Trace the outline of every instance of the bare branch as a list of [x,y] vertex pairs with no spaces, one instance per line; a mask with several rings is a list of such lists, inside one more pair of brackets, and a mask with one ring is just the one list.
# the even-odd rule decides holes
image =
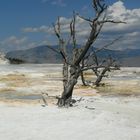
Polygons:
[[65,61],[66,62],[67,62],[67,58],[65,57],[67,57],[63,49],[64,48],[60,48],[60,53],[63,58]]
[[122,23],[127,24],[127,23],[123,21],[118,21],[110,20],[106,19],[108,20],[98,21],[98,24],[107,23],[118,23],[116,24]]
[[77,13],[77,15],[77,16],[86,21],[92,23],[93,22],[90,18],[86,18],[78,14],[80,13]]
[[64,45],[64,41],[62,37],[61,36],[61,32],[60,23],[60,19],[59,16],[56,24],[53,24],[53,27],[56,35],[59,41],[60,47],[63,43]]
[[76,45],[76,38],[75,34],[76,30],[75,32],[75,28],[76,16],[74,11],[73,13],[73,20],[72,29],[72,33],[73,45],[75,49]]
[[[89,49],[96,39],[100,32],[102,28],[104,23],[100,24],[98,24],[98,21],[101,15],[104,11],[106,8],[106,6],[104,5],[98,5],[101,4],[100,1],[101,0],[93,0],[95,7],[96,17],[93,19],[91,24],[90,24],[92,29],[91,30],[89,37],[84,47],[82,48],[84,48],[82,52],[81,53],[81,54],[75,63],[75,65],[79,65],[79,64],[83,58],[86,54]],[[104,15],[103,20],[105,20],[105,16]]]
[[52,46],[46,45],[46,47],[50,49],[59,54],[60,54],[60,50],[58,49],[53,48]]
[[45,46],[57,53],[61,55],[64,60],[67,64],[71,65],[68,61],[67,63],[66,55],[63,51],[63,49],[59,48],[61,49],[56,49],[50,46],[46,46],[48,45]]
[[106,66],[100,66],[90,65],[92,66],[88,66],[81,69],[81,71],[85,71],[96,68],[96,69],[100,68],[104,68]]
[[101,48],[96,50],[95,52],[97,53],[98,52],[105,49],[110,46],[114,44],[114,43],[122,38],[122,36],[118,37],[118,38],[113,40],[113,41],[108,44],[107,44]]

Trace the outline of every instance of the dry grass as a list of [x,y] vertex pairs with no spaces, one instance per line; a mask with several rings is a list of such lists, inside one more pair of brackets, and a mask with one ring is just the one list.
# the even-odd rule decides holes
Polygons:
[[8,85],[6,86],[13,87],[24,87],[29,86],[30,82],[29,84],[29,79],[23,74],[7,74],[9,75],[4,75],[0,77],[0,82],[6,83]]
[[124,82],[120,84],[119,82],[117,85],[113,85],[109,83],[110,84],[105,84],[105,86],[97,87],[96,89],[103,94],[103,93],[109,95],[107,94],[120,95],[140,95],[140,87],[138,83],[135,84],[133,83],[134,84],[130,83],[126,82],[126,83]]
[[88,79],[86,78],[90,78],[90,79],[97,76],[91,71],[86,71],[83,73],[84,77],[84,78]]
[[35,105],[40,104],[41,105],[40,101],[41,102],[40,100],[21,100],[15,99],[11,100],[5,99],[1,99],[0,102],[2,104],[6,104],[8,106],[16,106],[14,107],[19,106],[31,105]]
[[74,95],[83,96],[94,96],[98,94],[98,92],[94,87],[90,86],[77,85],[74,90]]
[[6,88],[5,86],[4,88],[0,88],[0,93],[3,92],[10,92],[17,91],[13,88],[8,87]]
[[7,74],[9,75],[5,75],[0,78],[1,81],[7,81],[16,80],[20,80],[25,78],[25,75],[23,74]]
[[[50,75],[40,76],[37,75],[31,76],[27,74],[27,75],[20,73],[16,73],[4,75],[0,75],[0,83],[2,83],[0,89],[1,96],[3,94],[10,94],[14,96],[15,98],[11,99],[11,102],[10,99],[6,99],[10,101],[7,102],[24,103],[36,103],[43,104],[42,100],[39,99],[39,98],[32,100],[22,98],[22,96],[25,97],[29,95],[27,94],[35,94],[37,89],[39,90],[45,90],[51,94],[61,93],[63,91],[61,91],[63,87],[62,84],[63,84],[62,81],[58,81],[57,76],[55,81],[55,78],[56,74],[54,77]],[[101,95],[140,95],[140,81],[133,80],[127,81],[128,80],[123,81],[123,79],[117,80],[105,79],[104,81],[103,79],[103,83],[105,83],[105,86],[98,87],[98,88],[86,86],[82,86],[81,84],[76,85],[74,91],[74,95],[83,96],[95,96],[99,94],[99,91]],[[95,77],[95,76],[92,71],[85,71],[84,74],[85,79],[90,81],[91,80],[93,81]],[[48,99],[48,103],[49,105],[53,105],[56,104],[57,100],[55,99]],[[42,87],[44,88],[40,89],[40,85],[41,86],[45,84],[46,88]],[[33,89],[35,89],[35,92],[33,91],[33,93],[28,92],[28,90],[34,90]],[[18,97],[21,96],[20,100],[16,97]],[[3,99],[5,98],[1,99],[0,100],[5,100]],[[28,89],[27,91],[26,88]]]
[[95,74],[91,71],[86,71],[85,73],[84,71],[84,76],[91,76]]

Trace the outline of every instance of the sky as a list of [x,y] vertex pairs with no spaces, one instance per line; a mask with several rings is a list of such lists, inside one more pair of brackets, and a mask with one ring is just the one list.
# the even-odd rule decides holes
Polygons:
[[[52,23],[56,22],[58,15],[62,23],[65,26],[61,28],[64,34],[68,33],[68,26],[72,16],[73,11],[74,11],[85,17],[90,18],[88,17],[93,17],[93,10],[91,4],[91,0],[0,0],[0,19],[1,17],[0,24],[0,51],[6,52],[14,50],[26,49],[34,47],[41,45],[48,45],[46,44],[52,45],[57,44],[56,38],[52,31]],[[113,49],[125,49],[129,48],[134,49],[140,49],[140,38],[139,40],[140,34],[140,0],[105,0],[109,6],[108,11],[108,16],[113,19],[118,20],[122,20],[128,23],[126,24],[113,25],[111,24],[105,25],[95,45],[101,47],[103,43],[108,43],[119,36],[122,36],[122,39],[114,45],[110,47]],[[88,23],[78,17],[77,18],[76,26],[77,28],[77,44],[83,44],[87,38],[90,31],[90,28]]]

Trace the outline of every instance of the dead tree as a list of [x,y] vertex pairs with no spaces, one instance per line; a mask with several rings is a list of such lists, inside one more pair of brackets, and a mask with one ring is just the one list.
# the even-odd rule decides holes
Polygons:
[[[103,0],[92,0],[93,8],[95,15],[96,16],[92,19],[85,18],[79,15],[74,14],[74,15],[70,24],[70,36],[68,40],[64,40],[61,34],[61,24],[59,20],[59,18],[56,25],[54,25],[54,30],[57,37],[59,41],[60,46],[59,50],[54,50],[61,54],[62,57],[64,62],[63,65],[63,77],[64,77],[63,81],[64,85],[64,89],[62,94],[60,98],[58,100],[58,105],[59,107],[66,106],[70,106],[72,101],[72,96],[74,87],[77,83],[79,77],[83,71],[94,68],[94,69],[98,68],[102,68],[102,66],[98,65],[99,66],[92,65],[84,67],[81,64],[82,61],[86,55],[88,51],[92,46],[96,40],[101,31],[102,28],[105,23],[110,23],[108,22],[115,23],[123,23],[120,21],[116,21],[107,19],[106,14],[107,7]],[[89,22],[91,29],[87,41],[80,48],[76,46],[76,31],[75,26],[76,20],[76,16],[78,16],[88,22]],[[72,55],[72,59],[69,59],[67,50],[66,50],[69,43],[71,43],[73,44]]]
[[[91,50],[87,56],[86,54],[86,58],[85,56],[82,62],[82,67],[87,67],[85,66],[91,64],[95,66],[96,67],[91,68],[91,69],[96,76],[97,77],[95,81],[96,82],[92,81],[93,85],[99,86],[101,81],[102,81],[103,77],[107,77],[106,72],[111,72],[113,70],[118,70],[120,69],[119,64],[117,64],[115,59],[110,55],[106,58],[103,58],[103,60],[99,60],[101,59],[100,57],[102,56],[98,56],[98,53],[103,51],[101,50],[108,50],[107,48],[112,45],[122,37],[118,37],[118,38],[114,40],[108,44],[107,44],[99,49],[93,48],[92,46],[92,52]],[[88,86],[87,82],[85,80],[83,72],[82,71],[81,78],[82,82],[84,86]],[[103,68],[100,68],[101,67]]]
[[98,72],[98,68],[96,71],[94,70],[95,73],[99,73],[95,76],[97,76],[97,78],[95,82],[94,81],[94,85],[99,86],[101,81],[102,81],[103,77],[107,77],[106,72],[110,72],[112,70],[119,70],[119,65],[115,64],[115,60],[112,59],[112,57],[109,57],[106,61],[106,62],[101,70]]

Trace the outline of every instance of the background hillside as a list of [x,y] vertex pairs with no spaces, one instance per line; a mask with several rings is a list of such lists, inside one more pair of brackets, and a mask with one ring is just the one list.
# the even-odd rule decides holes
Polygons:
[[[21,60],[26,63],[62,63],[61,56],[50,49],[46,46],[39,46],[37,47],[25,50],[11,51],[6,54],[6,58],[17,59]],[[128,49],[124,50],[104,50],[97,54],[103,58],[109,56],[107,55],[112,55],[121,65],[122,66],[135,66],[139,67],[140,65],[140,49]],[[58,48],[58,46],[53,46],[53,48]],[[71,48],[73,47],[68,47]],[[69,50],[70,52],[70,49]]]

